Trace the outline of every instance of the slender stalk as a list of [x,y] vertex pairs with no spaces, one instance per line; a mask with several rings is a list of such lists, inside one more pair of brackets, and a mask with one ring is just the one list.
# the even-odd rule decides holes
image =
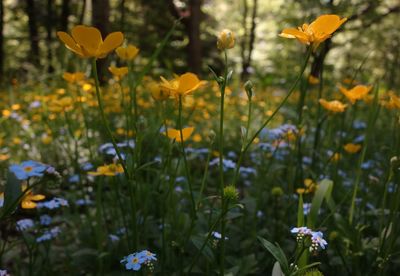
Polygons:
[[[236,163],[235,175],[234,179],[237,179],[237,174],[238,176],[240,166],[242,162],[244,155],[247,151],[253,142],[264,128],[266,127],[279,111],[289,98],[294,91],[296,87],[303,75],[306,68],[312,52],[312,48],[310,47],[309,47],[305,60],[298,76],[293,84],[289,90],[289,92],[278,106],[271,115],[261,126],[255,133],[247,143],[243,149],[241,150],[237,164]],[[235,181],[234,183],[233,181],[232,185],[236,185]]]
[[124,172],[125,175],[128,180],[130,179],[129,175],[129,171],[128,171],[126,166],[119,149],[117,145],[114,137],[109,126],[107,119],[104,112],[103,102],[100,93],[100,87],[98,77],[96,59],[93,59],[92,62],[93,72],[95,80],[96,94],[100,112],[102,121],[103,124],[106,129],[108,135],[110,139],[117,154],[117,156],[123,168]]
[[[220,87],[221,96],[220,103],[220,115],[219,138],[219,164],[220,186],[221,208],[221,212],[224,213],[225,209],[224,188],[225,184],[224,181],[223,160],[224,136],[223,138],[224,124],[224,105],[225,91],[228,80],[227,81],[228,75],[228,61],[227,52],[228,51],[224,50],[224,57],[225,67],[223,81]],[[220,275],[224,275],[225,245],[225,221],[223,216],[221,219],[221,229],[220,252],[220,265],[219,272],[220,270]]]
[[179,100],[178,127],[180,131],[180,138],[181,152],[184,163],[185,170],[190,193],[192,209],[191,210],[192,219],[195,219],[197,215],[196,212],[196,203],[195,203],[193,191],[191,177],[189,170],[189,168],[186,155],[184,142],[182,130],[182,95],[179,95]]

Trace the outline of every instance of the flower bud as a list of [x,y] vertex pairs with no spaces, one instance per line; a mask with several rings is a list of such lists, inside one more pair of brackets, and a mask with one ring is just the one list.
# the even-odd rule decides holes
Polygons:
[[225,187],[223,192],[224,196],[224,198],[228,199],[229,200],[236,200],[238,197],[238,193],[235,187],[231,185]]
[[233,48],[235,44],[235,39],[234,34],[231,30],[227,29],[225,29],[221,31],[218,37],[217,44],[217,48],[220,50],[224,50]]
[[214,143],[215,137],[216,139],[216,135],[215,131],[211,130],[210,130],[208,134],[208,137],[209,141],[211,144]]
[[252,98],[253,94],[253,84],[249,79],[244,85],[245,90],[249,100]]

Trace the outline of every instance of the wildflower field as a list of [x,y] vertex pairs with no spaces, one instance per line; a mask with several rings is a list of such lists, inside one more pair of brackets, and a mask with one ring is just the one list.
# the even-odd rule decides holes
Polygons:
[[[400,185],[400,90],[400,33],[398,29],[400,6],[397,1],[278,1],[267,4],[262,1],[157,1],[47,1],[1,1],[0,170],[0,275],[300,275],[397,275],[400,268]],[[13,36],[28,29],[31,43],[26,51]],[[267,18],[277,29],[268,33],[261,22],[266,8],[276,16]],[[297,14],[282,11],[289,7],[299,9]],[[14,20],[25,9],[28,18]],[[43,19],[31,12],[42,8]],[[33,33],[47,44],[35,43]],[[227,20],[217,10],[232,14]],[[361,25],[365,30],[361,34],[353,31]],[[162,12],[169,12],[169,20],[162,18]],[[383,38],[376,34],[387,33],[390,38]]]

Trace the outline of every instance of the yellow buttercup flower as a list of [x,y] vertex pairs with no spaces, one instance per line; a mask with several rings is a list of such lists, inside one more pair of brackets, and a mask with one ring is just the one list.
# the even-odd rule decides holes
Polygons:
[[321,15],[314,21],[310,24],[304,24],[300,27],[296,28],[289,28],[285,29],[281,32],[280,36],[286,38],[296,39],[302,43],[308,45],[312,45],[313,49],[316,49],[319,45],[321,43],[332,36],[333,33],[345,22],[346,22],[347,18],[341,18],[337,15]]
[[372,88],[372,86],[358,85],[349,90],[341,86],[339,88],[340,91],[345,95],[348,100],[353,104],[358,100],[360,100],[364,98],[370,91]]
[[65,80],[70,83],[77,83],[85,79],[85,74],[82,72],[68,73],[70,72],[64,72],[63,75],[64,80]]
[[57,35],[67,48],[79,56],[83,58],[105,58],[109,53],[122,44],[124,37],[121,32],[114,32],[109,34],[103,42],[102,36],[100,32],[97,28],[93,27],[89,27],[82,25],[78,25],[73,28],[70,35],[65,32],[57,32]]
[[[30,191],[26,193],[21,202],[21,207],[24,209],[31,209],[36,208],[37,204],[35,201],[39,201],[45,199],[45,196],[41,194],[34,194],[32,193],[34,192]],[[26,184],[22,186],[22,191],[25,191],[27,188]]]
[[390,98],[387,100],[383,100],[382,99],[381,104],[388,109],[400,109],[400,97],[396,95],[395,94],[393,91],[389,91],[387,94],[387,96]]
[[10,155],[8,154],[0,154],[0,161],[5,161],[9,159],[10,157]]
[[344,150],[349,153],[352,154],[356,153],[360,150],[362,146],[358,144],[349,143],[345,145],[344,146]]
[[123,173],[123,168],[121,164],[108,164],[110,165],[99,166],[96,171],[97,172],[88,172],[88,174],[95,176],[103,175],[104,176],[114,176],[118,174]]
[[224,50],[233,48],[235,44],[235,38],[234,34],[231,30],[227,29],[225,29],[221,31],[218,37],[217,44],[217,48],[220,50]]
[[156,100],[165,100],[169,98],[171,94],[169,89],[168,91],[167,89],[161,87],[159,84],[153,81],[150,82],[145,85],[146,89],[150,91],[152,97]]
[[[181,135],[180,130],[179,130],[171,128],[169,129],[167,129],[167,133],[166,134],[164,130],[162,133],[163,135],[167,135],[167,137],[174,140],[178,142],[181,142]],[[182,129],[182,133],[183,141],[185,141],[190,137],[194,130],[194,127],[188,127]]]
[[319,99],[319,103],[327,110],[331,111],[335,113],[340,113],[344,112],[347,106],[347,105],[337,100],[329,101],[328,101],[324,99]]
[[318,78],[312,75],[309,75],[308,82],[313,85],[318,84],[320,83],[318,82],[320,82]]
[[162,81],[160,85],[161,89],[163,88],[168,91],[173,95],[176,97],[183,96],[189,94],[199,88],[205,84],[205,81],[200,81],[196,75],[192,73],[186,73],[180,76],[176,76],[175,79],[169,81],[162,77],[161,78]]
[[115,77],[119,78],[119,79],[124,77],[128,72],[128,67],[120,67],[111,66],[107,68]]
[[119,58],[123,60],[132,60],[138,55],[139,51],[140,50],[136,47],[132,45],[128,45],[127,47],[119,47],[115,50]]

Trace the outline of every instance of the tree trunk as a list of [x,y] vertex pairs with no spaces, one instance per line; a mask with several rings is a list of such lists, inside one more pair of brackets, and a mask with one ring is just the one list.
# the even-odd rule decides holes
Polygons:
[[252,54],[254,47],[255,40],[256,34],[255,32],[256,28],[256,21],[258,6],[258,0],[253,0],[253,5],[251,23],[250,34],[247,55],[247,59],[246,57],[244,64],[243,62],[242,79],[243,80],[248,77],[249,73],[249,69],[251,65],[252,58]]
[[311,75],[317,78],[319,78],[326,57],[331,48],[332,44],[331,38],[325,41],[325,42],[321,48],[320,52],[315,55],[311,66]]
[[185,25],[189,41],[187,48],[188,58],[188,65],[191,72],[198,74],[201,72],[202,62],[202,48],[200,35],[201,13],[201,0],[190,0],[189,2],[190,12],[190,16],[187,21]]
[[66,32],[68,31],[68,18],[70,14],[69,4],[69,0],[63,0],[62,3],[62,8],[60,22],[60,30]]
[[52,17],[53,11],[53,0],[47,0],[47,13],[46,28],[47,34],[46,38],[47,50],[47,70],[49,74],[53,72],[54,72],[54,68],[52,65],[52,46],[51,48],[52,42],[52,37],[53,15]]
[[79,16],[79,24],[82,25],[83,23],[85,13],[86,7],[86,1],[88,0],[82,0],[82,3],[81,12]]
[[[109,32],[109,13],[110,7],[109,0],[92,0],[92,22],[95,27],[99,29],[104,38]],[[107,65],[107,59],[98,59],[97,64],[100,83],[105,84],[106,78],[105,80]]]
[[28,18],[30,45],[30,53],[29,58],[31,63],[37,66],[40,66],[39,45],[39,36],[37,26],[37,22],[35,8],[35,1],[33,0],[27,0],[26,11]]
[[121,0],[120,5],[120,31],[124,33],[125,27],[125,0]]
[[4,51],[4,34],[3,30],[4,24],[4,5],[3,0],[0,0],[0,83],[4,80],[3,76],[4,70],[4,56],[5,58]]
[[247,29],[247,23],[248,9],[248,5],[247,0],[243,0],[243,8],[242,23],[242,27],[244,31],[243,35],[240,42],[241,52],[242,69],[241,78],[243,81],[246,68],[246,53],[247,47],[246,43],[248,34]]

